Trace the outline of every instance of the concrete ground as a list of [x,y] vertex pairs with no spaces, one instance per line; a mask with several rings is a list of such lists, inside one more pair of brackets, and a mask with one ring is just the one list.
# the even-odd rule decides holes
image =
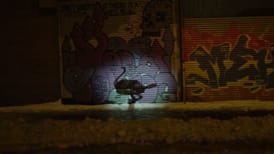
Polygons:
[[32,105],[8,107],[0,107],[0,115],[1,119],[0,128],[0,153],[110,153],[198,153],[274,153],[274,102],[270,101],[249,100],[241,101],[233,101],[182,103],[136,104],[81,105],[64,105],[59,101]]

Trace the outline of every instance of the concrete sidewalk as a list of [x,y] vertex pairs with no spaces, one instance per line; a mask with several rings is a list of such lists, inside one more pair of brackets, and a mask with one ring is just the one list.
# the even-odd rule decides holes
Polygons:
[[274,102],[270,101],[248,100],[227,101],[205,102],[199,102],[191,103],[193,102],[159,103],[147,103],[125,104],[114,104],[92,105],[63,105],[60,100],[55,102],[48,102],[39,104],[22,106],[0,107],[0,118],[18,117],[41,118],[66,119],[82,119],[87,117],[95,119],[107,120],[107,119],[111,118],[123,120],[150,119],[172,118],[181,119],[198,118],[209,117],[219,119],[228,119],[239,116],[255,116],[274,115]]

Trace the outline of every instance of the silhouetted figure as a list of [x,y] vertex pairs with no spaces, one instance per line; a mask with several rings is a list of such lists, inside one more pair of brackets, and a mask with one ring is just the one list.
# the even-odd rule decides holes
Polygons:
[[[142,97],[141,93],[144,93],[146,89],[148,89],[158,86],[155,83],[145,86],[140,82],[137,80],[131,80],[123,79],[119,80],[122,75],[125,74],[126,70],[126,68],[124,67],[122,67],[123,71],[115,80],[114,83],[115,88],[117,92],[117,93],[126,95],[130,95],[131,97],[131,99],[129,103],[134,103],[139,100],[143,98]],[[137,97],[137,98],[135,97],[136,95]]]

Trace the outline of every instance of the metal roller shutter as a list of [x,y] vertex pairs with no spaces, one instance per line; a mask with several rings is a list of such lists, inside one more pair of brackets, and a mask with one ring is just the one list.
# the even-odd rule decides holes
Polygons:
[[185,101],[206,101],[252,99],[274,100],[274,74],[273,70],[274,66],[274,17],[270,16],[263,17],[251,17],[205,18],[192,18],[184,19],[183,23],[182,38],[182,52],[184,75],[183,77],[184,83]]

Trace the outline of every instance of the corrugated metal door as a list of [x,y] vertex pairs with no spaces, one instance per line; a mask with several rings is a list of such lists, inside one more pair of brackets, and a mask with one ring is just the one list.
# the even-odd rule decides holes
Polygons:
[[227,100],[250,99],[255,99],[274,100],[274,75],[273,71],[274,65],[274,17],[244,17],[222,18],[192,18],[184,19],[183,24],[182,38],[183,52],[182,56],[183,60],[184,73],[183,74],[185,98],[186,101],[206,101]]

